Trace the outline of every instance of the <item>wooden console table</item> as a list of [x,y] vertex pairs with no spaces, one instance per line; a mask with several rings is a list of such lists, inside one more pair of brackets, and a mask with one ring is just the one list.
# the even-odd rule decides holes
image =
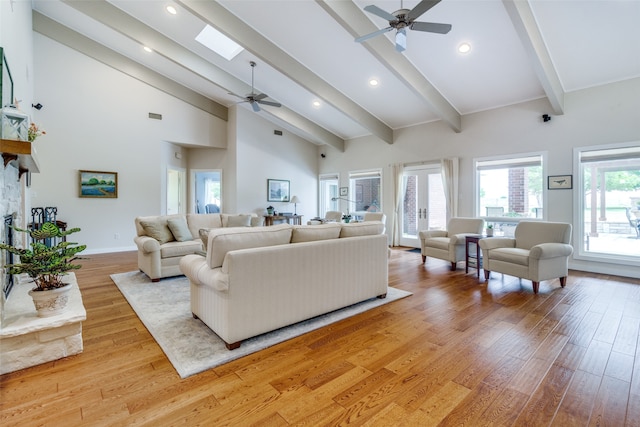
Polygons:
[[287,221],[287,223],[295,225],[302,225],[302,215],[264,215],[265,222],[265,226],[272,226],[274,223],[274,221]]

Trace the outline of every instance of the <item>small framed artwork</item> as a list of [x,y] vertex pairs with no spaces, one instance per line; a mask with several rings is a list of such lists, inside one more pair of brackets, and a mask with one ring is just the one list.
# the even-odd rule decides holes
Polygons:
[[548,189],[552,190],[559,189],[572,189],[572,175],[557,175],[555,176],[548,176]]
[[340,196],[348,196],[348,187],[340,187]]
[[79,197],[84,198],[117,198],[118,190],[118,176],[117,172],[90,171],[84,170],[79,170]]
[[289,202],[290,198],[290,180],[268,179],[267,186],[267,201],[272,202]]

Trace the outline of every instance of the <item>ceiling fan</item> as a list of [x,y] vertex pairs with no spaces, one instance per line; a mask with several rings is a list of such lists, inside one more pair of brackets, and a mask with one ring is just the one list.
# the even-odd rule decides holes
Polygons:
[[442,0],[423,0],[412,9],[404,9],[402,0],[401,1],[401,8],[393,13],[389,13],[374,5],[365,6],[364,10],[375,15],[385,19],[389,21],[389,27],[368,34],[355,39],[356,42],[361,42],[392,30],[396,29],[395,45],[398,52],[403,52],[406,48],[406,27],[418,31],[446,34],[452,29],[451,24],[446,24],[414,21],[427,11],[439,3]]
[[269,101],[263,100],[269,96],[263,93],[257,95],[254,90],[254,69],[256,65],[255,61],[250,61],[250,65],[252,69],[251,93],[245,96],[241,96],[231,92],[228,93],[244,100],[240,102],[249,102],[254,112],[259,112],[260,108],[259,104],[267,105],[277,107],[281,107],[280,103]]

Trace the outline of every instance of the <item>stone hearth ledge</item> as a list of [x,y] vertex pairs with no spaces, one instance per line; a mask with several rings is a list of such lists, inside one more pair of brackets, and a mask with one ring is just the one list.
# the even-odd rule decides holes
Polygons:
[[14,286],[4,306],[4,311],[0,326],[0,374],[11,372],[83,352],[82,329],[82,321],[86,320],[86,311],[83,305],[80,291],[74,274],[70,273],[64,277],[65,282],[71,283],[72,287],[69,293],[69,305],[64,313],[49,317],[38,317],[32,299],[27,293],[32,287],[27,276],[15,277],[18,281]]

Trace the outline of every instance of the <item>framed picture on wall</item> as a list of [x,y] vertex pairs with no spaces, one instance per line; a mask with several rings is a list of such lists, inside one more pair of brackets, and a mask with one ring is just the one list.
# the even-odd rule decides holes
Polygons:
[[272,202],[289,202],[290,198],[290,180],[268,179],[267,197],[267,201]]
[[340,196],[348,196],[348,187],[340,187]]
[[556,176],[548,176],[548,189],[552,190],[559,189],[572,189],[572,175],[558,175]]
[[84,198],[117,198],[118,190],[118,176],[117,172],[90,171],[84,170],[79,170],[79,197]]

